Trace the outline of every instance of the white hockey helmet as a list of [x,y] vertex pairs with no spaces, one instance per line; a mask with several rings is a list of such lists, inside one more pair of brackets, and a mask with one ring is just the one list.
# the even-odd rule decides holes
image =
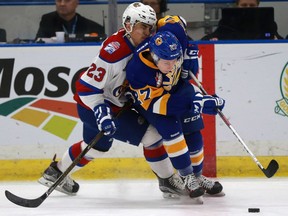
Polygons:
[[126,26],[125,28],[125,23],[129,23],[132,25],[132,29],[134,25],[139,22],[144,23],[153,27],[155,26],[157,21],[156,14],[154,10],[151,6],[147,5],[142,4],[144,3],[138,2],[133,2],[135,3],[131,3],[125,10],[122,17],[122,24],[125,30],[127,31]]

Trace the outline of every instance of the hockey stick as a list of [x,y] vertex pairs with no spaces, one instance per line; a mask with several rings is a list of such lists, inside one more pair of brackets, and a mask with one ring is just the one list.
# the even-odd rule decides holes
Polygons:
[[[67,176],[70,172],[80,161],[93,146],[103,137],[104,133],[104,132],[100,131],[95,137],[86,147],[74,160],[71,164],[59,177],[49,188],[43,195],[35,199],[28,199],[17,196],[7,190],[5,190],[5,194],[7,199],[13,203],[20,206],[26,207],[35,208],[41,205],[46,199]],[[131,104],[131,102],[130,101],[125,104],[125,106],[117,113],[116,118],[124,112]]]
[[[254,161],[265,175],[268,178],[272,177],[277,171],[279,169],[279,165],[277,161],[273,159],[270,162],[267,168],[265,169],[245,143],[238,133],[236,131],[232,125],[226,117],[221,110],[217,109],[217,112],[224,122],[229,128],[237,138],[239,142],[243,145],[247,153],[251,156]],[[200,82],[192,72],[190,72],[190,75],[204,95],[206,95],[208,94]]]

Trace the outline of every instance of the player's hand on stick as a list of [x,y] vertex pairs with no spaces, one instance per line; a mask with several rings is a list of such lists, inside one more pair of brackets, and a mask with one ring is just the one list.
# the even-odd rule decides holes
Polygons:
[[216,115],[217,113],[217,109],[221,111],[224,108],[225,104],[225,100],[221,98],[216,95],[210,96],[212,95],[202,95],[201,93],[197,93],[194,97],[193,103],[194,111],[195,113],[199,113],[199,112],[212,115]]
[[111,110],[109,106],[106,104],[101,104],[97,106],[94,109],[96,120],[97,125],[99,130],[104,132],[104,135],[111,136],[116,132],[117,128],[115,122],[112,118]]
[[217,114],[217,109],[221,111],[224,107],[225,105],[225,101],[224,99],[219,97],[216,95],[204,95],[203,98],[203,108],[202,112],[206,114],[215,115]]

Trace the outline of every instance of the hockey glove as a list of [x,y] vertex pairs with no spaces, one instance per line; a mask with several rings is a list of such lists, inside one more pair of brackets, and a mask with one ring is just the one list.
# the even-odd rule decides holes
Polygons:
[[203,105],[203,96],[202,94],[198,92],[198,93],[195,94],[193,98],[192,104],[193,110],[194,113],[197,114],[202,113]]
[[189,75],[189,71],[190,71],[196,76],[198,72],[199,68],[198,60],[198,56],[199,50],[197,44],[194,44],[190,41],[189,41],[185,51],[184,54],[184,60],[182,66],[182,70],[181,77],[184,79],[191,79],[191,77]]
[[225,100],[221,98],[216,95],[210,96],[212,95],[204,95],[203,98],[203,107],[202,112],[206,114],[215,115],[217,114],[217,110],[218,108],[221,112],[225,105]]
[[94,108],[94,113],[96,118],[96,122],[98,126],[99,131],[103,131],[104,133],[104,135],[111,136],[117,131],[116,125],[112,118],[111,111],[110,107],[106,104],[100,104]]
[[132,90],[129,88],[125,91],[125,92],[124,94],[128,101],[130,100],[133,104],[139,104],[138,100],[137,99],[137,93]]

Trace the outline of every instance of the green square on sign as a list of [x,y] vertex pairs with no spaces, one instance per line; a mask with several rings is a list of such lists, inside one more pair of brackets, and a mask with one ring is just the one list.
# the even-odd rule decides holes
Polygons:
[[60,116],[56,116],[56,115],[52,117],[42,129],[53,134],[65,140],[67,140],[77,123],[77,121],[66,118]]

